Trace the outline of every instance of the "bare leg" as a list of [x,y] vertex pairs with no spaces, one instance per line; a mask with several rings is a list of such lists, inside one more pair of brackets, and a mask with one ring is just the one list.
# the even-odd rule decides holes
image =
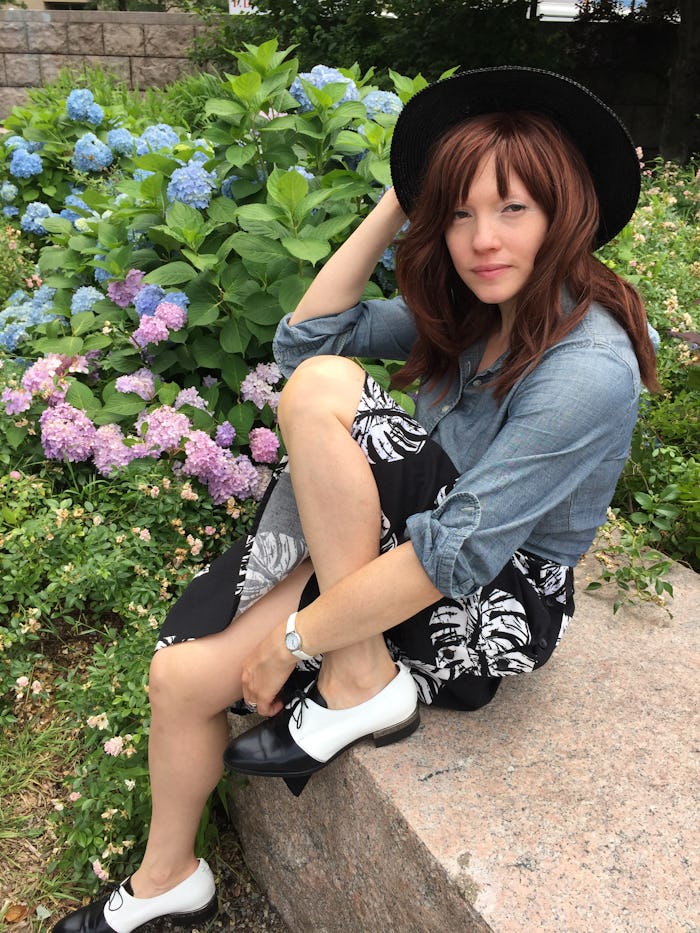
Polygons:
[[[365,455],[350,433],[364,384],[365,372],[351,361],[336,357],[318,357],[306,361],[298,367],[282,393],[278,414],[289,457],[292,482],[304,533],[321,592],[378,556],[381,525],[381,512],[377,488]],[[379,635],[355,645],[325,654],[318,687],[331,708],[350,707],[374,696],[394,677],[396,668],[387,651],[383,636]]]
[[136,897],[152,897],[171,889],[195,870],[194,842],[204,804],[223,774],[222,756],[227,740],[226,707],[242,697],[240,681],[242,663],[253,647],[282,619],[297,607],[301,592],[311,573],[311,566],[307,561],[273,590],[251,607],[227,629],[218,634],[162,649],[154,656],[151,667],[149,694],[153,711],[149,744],[149,763],[153,803],[149,839],[142,864],[132,877],[132,886]]

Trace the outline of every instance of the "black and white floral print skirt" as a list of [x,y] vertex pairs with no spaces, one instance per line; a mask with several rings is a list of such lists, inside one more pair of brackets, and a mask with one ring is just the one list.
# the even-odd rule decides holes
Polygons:
[[[476,709],[491,701],[503,677],[530,672],[547,662],[563,634],[574,611],[572,569],[519,549],[493,580],[462,599],[444,598],[384,633],[391,655],[409,666],[423,702],[461,709]],[[309,556],[296,507],[288,468],[284,462],[277,470],[263,499],[250,534],[236,543],[192,580],[165,619],[156,649],[221,631]],[[435,508],[459,476],[449,457],[427,434],[371,377],[367,376],[351,433],[368,459],[378,489],[382,513],[380,552],[389,550],[406,541],[405,528],[408,515]],[[300,662],[289,683],[291,689],[312,678],[319,661]],[[301,593],[300,610],[319,595],[314,575]]]

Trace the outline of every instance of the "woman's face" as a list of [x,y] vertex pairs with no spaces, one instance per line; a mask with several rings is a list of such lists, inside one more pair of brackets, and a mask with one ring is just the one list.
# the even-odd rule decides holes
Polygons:
[[445,241],[455,269],[462,280],[481,301],[488,304],[498,304],[504,320],[512,317],[516,298],[531,276],[537,254],[544,240],[548,227],[548,220],[543,210],[531,196],[518,176],[513,173],[509,175],[507,196],[503,200],[498,192],[494,158],[490,157],[480,163],[465,201],[457,205],[452,220],[445,233]]

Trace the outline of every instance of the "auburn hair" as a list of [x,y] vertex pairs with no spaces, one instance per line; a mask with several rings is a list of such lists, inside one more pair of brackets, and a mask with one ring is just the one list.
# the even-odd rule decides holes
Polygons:
[[[397,284],[416,320],[417,338],[406,363],[393,380],[398,387],[405,387],[419,377],[433,383],[458,371],[458,359],[463,350],[488,335],[494,324],[494,306],[482,304],[458,276],[443,237],[459,204],[466,200],[473,180],[484,158],[494,157],[499,197],[507,198],[509,173],[515,173],[548,218],[548,230],[536,257],[532,276],[517,296],[510,350],[492,390],[500,400],[520,377],[537,365],[546,350],[557,343],[584,318],[592,301],[599,301],[628,333],[638,360],[642,379],[649,390],[658,390],[654,349],[649,338],[645,308],[637,291],[593,255],[599,223],[598,201],[590,173],[578,149],[553,122],[543,115],[527,112],[481,115],[451,129],[434,147],[408,229],[398,244],[396,255]],[[565,315],[561,302],[562,287],[566,286],[575,306]]]

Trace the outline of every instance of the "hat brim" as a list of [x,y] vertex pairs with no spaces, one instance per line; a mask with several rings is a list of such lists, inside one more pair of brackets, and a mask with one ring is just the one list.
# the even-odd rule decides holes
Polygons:
[[391,150],[391,174],[398,199],[405,213],[410,215],[418,195],[431,151],[435,143],[452,127],[481,114],[518,111],[532,111],[544,114],[562,127],[581,152],[589,168],[599,201],[600,219],[597,242],[598,247],[612,239],[627,223],[634,212],[640,194],[640,165],[634,144],[627,130],[615,113],[589,90],[571,79],[543,70],[513,66],[502,66],[464,72],[426,87],[410,100],[399,116],[394,131]]

